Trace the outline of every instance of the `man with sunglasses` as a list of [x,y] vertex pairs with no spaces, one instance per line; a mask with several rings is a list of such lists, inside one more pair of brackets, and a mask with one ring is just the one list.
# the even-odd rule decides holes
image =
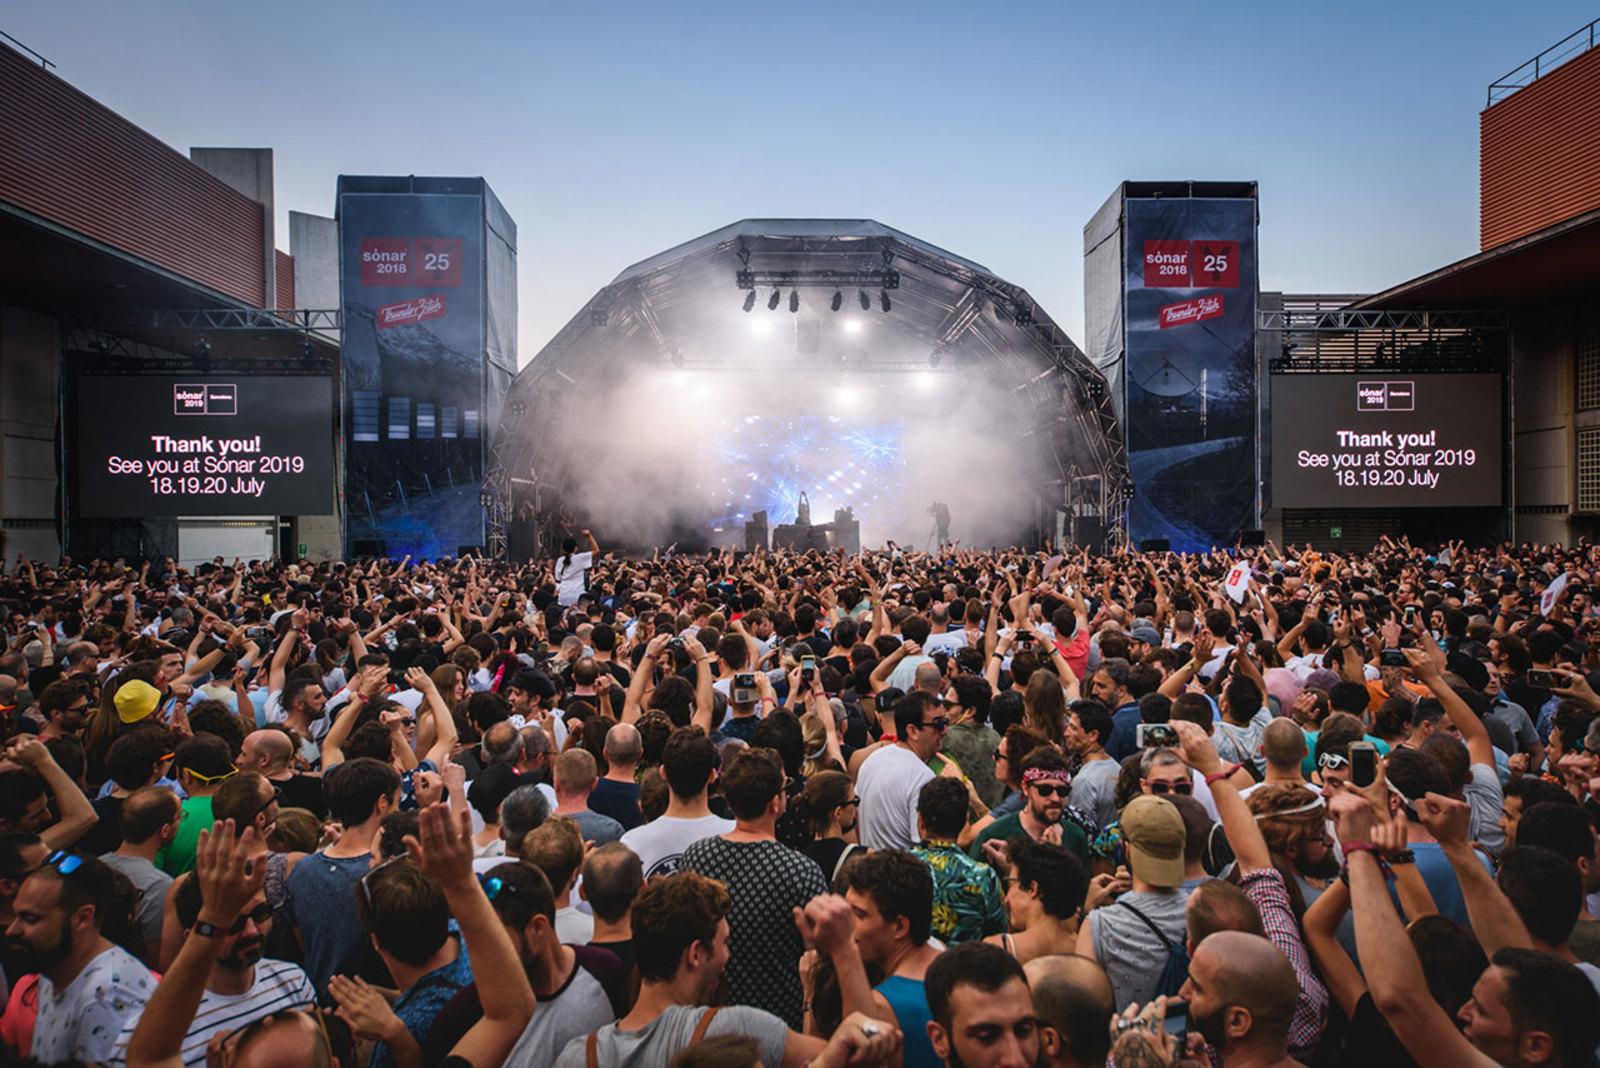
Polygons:
[[[197,1009],[181,1044],[181,1059],[185,1066],[205,1065],[211,1041],[263,1018],[290,1010],[309,1008],[316,998],[305,972],[297,964],[265,958],[264,951],[273,925],[273,910],[259,882],[235,918],[227,924],[202,924],[202,873],[197,872],[179,883],[174,895],[174,908],[185,939],[197,937],[216,940],[215,956]],[[127,1063],[127,1047],[143,1011],[127,1018],[107,1063],[116,1067]]]
[[40,1063],[74,1060],[104,1063],[126,1018],[140,1009],[155,989],[156,979],[142,963],[101,935],[119,896],[113,871],[101,861],[59,851],[52,854],[23,881],[14,902],[14,918],[6,933],[12,959],[19,961],[20,973],[38,972],[37,1013],[30,1054]]
[[993,820],[978,836],[971,847],[973,859],[985,859],[989,852],[984,844],[993,841],[1002,843],[1022,834],[1033,840],[1057,844],[1088,864],[1088,847],[1086,834],[1075,822],[1063,819],[1070,791],[1071,776],[1066,758],[1052,746],[1036,749],[1022,763],[1021,781],[1024,804],[1022,810]]
[[861,843],[871,849],[908,849],[917,842],[917,805],[922,787],[935,776],[928,763],[938,752],[949,722],[937,697],[916,689],[902,696],[895,706],[895,743],[880,747],[864,760],[858,772],[857,786],[860,802],[858,823]]

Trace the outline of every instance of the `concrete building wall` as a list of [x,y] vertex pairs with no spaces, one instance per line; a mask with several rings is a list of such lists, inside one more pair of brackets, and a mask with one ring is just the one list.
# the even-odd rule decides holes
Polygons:
[[340,306],[338,230],[336,219],[291,211],[289,215],[290,253],[294,260],[296,297],[299,307],[309,309],[336,309]]
[[192,162],[239,192],[263,205],[262,220],[263,275],[265,280],[264,308],[279,308],[276,291],[275,221],[273,173],[273,151],[268,148],[235,148],[191,147],[190,156]]
[[13,306],[0,305],[0,554],[11,560],[20,552],[33,559],[56,561],[61,552],[58,530],[59,483],[57,478],[56,438],[61,382],[59,325],[56,319]]
[[1574,530],[1576,431],[1582,427],[1600,426],[1600,411],[1576,412],[1575,309],[1569,304],[1524,311],[1513,316],[1513,469],[1517,536],[1519,540],[1572,543]]

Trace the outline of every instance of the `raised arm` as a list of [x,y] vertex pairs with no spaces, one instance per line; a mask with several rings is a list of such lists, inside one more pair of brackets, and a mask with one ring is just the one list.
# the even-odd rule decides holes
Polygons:
[[1512,903],[1501,890],[1470,844],[1468,833],[1471,810],[1470,804],[1430,792],[1414,804],[1419,818],[1438,841],[1459,883],[1471,927],[1486,955],[1492,957],[1499,948],[1536,948],[1525,924]]
[[1491,739],[1484,723],[1443,678],[1435,660],[1423,651],[1413,648],[1403,650],[1412,669],[1418,678],[1438,699],[1450,721],[1456,726],[1469,752],[1471,763],[1485,765],[1492,769],[1496,767]]
[[458,925],[469,954],[483,1015],[450,1051],[475,1066],[497,1066],[503,1063],[536,1008],[536,1000],[514,944],[472,872],[473,855],[470,816],[464,812],[456,819],[442,802],[420,812],[418,836],[404,839],[413,862],[439,886]]
[[263,857],[251,861],[256,845],[254,828],[247,828],[236,840],[232,819],[201,831],[196,848],[196,869],[191,877],[199,879],[202,903],[197,919],[217,933],[210,935],[201,934],[199,924],[186,938],[175,960],[166,970],[150,998],[129,1041],[126,1057],[129,1068],[177,1068],[183,1065],[182,1044],[198,1009],[213,967],[221,957],[227,933],[250,900],[261,890],[267,869]]
[[368,701],[368,696],[363,688],[367,678],[363,675],[351,680],[349,686],[350,698],[340,710],[321,743],[322,765],[325,772],[343,761],[342,746],[349,736]]
[[1421,965],[1394,907],[1377,859],[1371,850],[1351,846],[1371,842],[1375,816],[1367,800],[1352,792],[1340,792],[1329,802],[1340,840],[1344,844],[1358,950],[1375,1005],[1419,1065],[1445,1067],[1463,1065],[1486,1068],[1495,1064],[1471,1045],[1431,995]]
[[44,743],[35,738],[30,737],[13,743],[6,752],[6,758],[32,771],[43,779],[54,801],[60,817],[58,821],[40,832],[40,841],[52,851],[70,849],[99,819],[89,800],[70,777],[57,763]]
[[407,670],[406,681],[422,693],[433,720],[433,741],[424,759],[431,760],[436,768],[444,768],[458,739],[458,732],[453,715],[430,675],[419,668],[414,667]]

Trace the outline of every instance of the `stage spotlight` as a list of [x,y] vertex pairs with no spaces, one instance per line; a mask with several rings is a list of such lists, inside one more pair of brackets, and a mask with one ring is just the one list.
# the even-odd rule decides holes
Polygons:
[[859,400],[859,393],[854,387],[846,385],[839,388],[836,397],[837,404],[842,408],[853,408]]
[[887,313],[891,311],[891,301],[886,289],[880,289],[880,303],[883,312]]
[[916,384],[920,391],[925,392],[930,392],[936,388],[938,379],[936,375],[930,371],[923,371],[916,374]]
[[208,374],[212,371],[211,356],[211,346],[208,340],[201,338],[197,346],[197,361],[199,371],[204,374]]
[[756,291],[752,288],[747,294],[743,303],[743,310],[748,313],[752,311],[757,297]]
[[858,297],[860,305],[863,310],[870,310],[871,303],[869,297],[863,288],[858,290]]
[[942,359],[942,354],[939,349],[935,349],[930,352],[929,359],[929,363],[930,367],[935,368],[939,367]]
[[792,289],[789,300],[789,310],[793,313],[797,313],[799,309],[799,301],[797,289]]
[[841,291],[836,290],[832,297],[830,306],[833,312],[837,312],[841,309],[843,299]]
[[781,300],[781,294],[779,290],[775,288],[768,300],[767,304],[768,310],[776,310]]
[[772,321],[763,319],[758,317],[750,320],[752,332],[760,337],[769,334],[772,329]]
[[844,326],[845,331],[850,334],[859,334],[863,328],[860,319],[851,318],[846,320]]
[[681,351],[674,349],[669,356],[673,367],[680,370],[684,368],[686,361]]

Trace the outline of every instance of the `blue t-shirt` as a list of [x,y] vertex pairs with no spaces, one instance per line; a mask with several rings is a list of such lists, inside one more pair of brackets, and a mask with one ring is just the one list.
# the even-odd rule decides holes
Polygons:
[[[1457,878],[1448,859],[1437,842],[1416,842],[1409,845],[1415,857],[1418,869],[1440,914],[1470,929],[1464,898]],[[1475,852],[1475,856],[1492,875],[1492,868],[1482,855]],[[1398,893],[1393,894],[1398,908]]]
[[355,901],[356,885],[371,867],[371,853],[347,858],[334,858],[321,851],[301,859],[286,881],[286,904],[300,932],[304,950],[304,968],[320,998],[325,994],[328,980],[359,945],[366,934]]
[[898,1025],[903,1035],[903,1068],[943,1068],[943,1061],[935,1053],[927,1033],[927,1025],[931,1018],[923,982],[892,975],[876,987],[876,991],[884,996],[895,1014]]
[[[399,996],[393,1004],[393,1011],[420,1046],[426,1047],[434,1021],[444,1007],[464,987],[473,982],[469,953],[455,921],[449,922],[450,938],[457,942],[458,954],[455,960],[421,977]],[[392,1053],[386,1043],[379,1042],[373,1047],[368,1068],[393,1068],[395,1062]]]

